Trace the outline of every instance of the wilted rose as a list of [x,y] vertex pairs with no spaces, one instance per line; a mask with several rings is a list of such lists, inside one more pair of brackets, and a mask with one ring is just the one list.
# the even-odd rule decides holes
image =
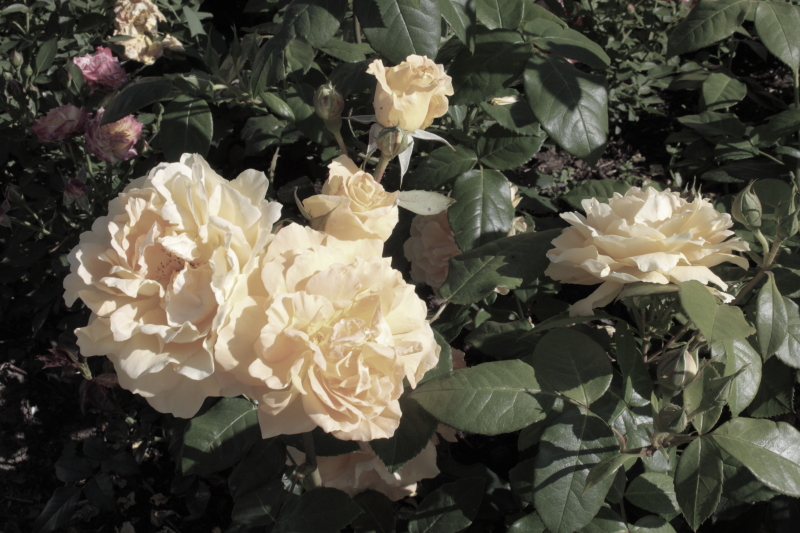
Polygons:
[[449,223],[446,210],[434,215],[416,215],[412,221],[410,232],[410,237],[404,244],[404,255],[411,263],[411,276],[414,281],[427,284],[437,290],[447,278],[450,258],[461,253],[455,241],[454,235]]
[[[429,442],[422,452],[393,474],[389,472],[385,465],[367,443],[359,442],[360,451],[330,457],[318,456],[317,463],[323,486],[342,490],[352,497],[367,490],[374,490],[382,493],[394,502],[415,493],[418,480],[432,478],[440,473],[436,465],[436,450],[433,443]],[[292,447],[286,447],[296,463],[300,464],[305,461],[305,454]]]
[[581,201],[587,216],[572,212],[559,215],[570,224],[552,243],[556,247],[546,254],[552,262],[545,273],[556,281],[586,285],[602,284],[590,296],[574,304],[570,311],[571,316],[592,316],[593,309],[610,303],[621,291],[625,284],[640,282],[664,284],[695,280],[705,284],[712,283],[725,290],[728,285],[709,269],[723,262],[730,262],[747,269],[749,261],[731,252],[749,250],[748,244],[733,236],[731,216],[717,211],[709,201],[698,197],[689,203],[676,192],[631,187],[624,196],[616,192],[606,205],[593,198]]
[[93,117],[87,120],[84,135],[88,151],[104,161],[109,162],[128,160],[136,156],[137,152],[134,147],[141,137],[143,124],[137,121],[132,114],[112,123],[101,125],[102,120],[105,110],[101,107]]
[[257,267],[247,276],[240,277],[226,316],[223,320],[215,350],[216,362],[238,381],[237,386],[259,403],[259,418],[263,437],[312,431],[317,425],[339,439],[366,441],[393,436],[401,416],[399,399],[404,390],[404,378],[414,388],[426,371],[437,365],[440,349],[426,320],[427,307],[398,271],[391,268],[389,258],[381,258],[383,243],[379,240],[340,241],[332,236],[292,223],[277,233]]
[[449,103],[447,97],[454,94],[451,79],[445,72],[443,66],[424,56],[410,55],[405,61],[394,67],[385,68],[381,60],[372,61],[366,72],[374,75],[378,82],[375,93],[373,105],[377,121],[384,127],[396,126],[408,132],[427,128],[435,118],[441,117],[447,112]]
[[329,166],[329,176],[322,189],[322,194],[309,197],[302,203],[312,219],[312,226],[341,240],[374,239],[387,240],[398,221],[397,192],[389,193],[369,174],[360,170],[356,164],[346,156],[339,156]]
[[115,35],[121,34],[124,35],[135,36],[140,34],[155,33],[158,21],[166,21],[166,19],[155,4],[149,0],[117,0],[114,8],[115,18]]
[[77,134],[82,130],[87,117],[82,108],[78,108],[71,104],[67,104],[50,110],[47,114],[36,119],[29,130],[38,137],[40,141],[60,141],[64,139]]
[[238,395],[240,390],[226,388],[228,383],[220,379],[212,356],[219,310],[226,300],[238,275],[262,251],[271,237],[271,225],[279,218],[280,204],[263,200],[269,183],[263,173],[248,169],[231,182],[217,175],[199,155],[184,154],[179,163],[160,163],[149,174],[130,183],[121,194],[110,202],[108,214],[95,220],[91,231],[81,234],[80,243],[69,254],[71,273],[64,279],[65,301],[70,306],[79,298],[92,312],[88,326],[75,330],[83,356],[108,356],[115,366],[121,386],[145,397],[155,409],[182,417],[193,417],[207,396]]
[[110,49],[99,45],[93,55],[88,54],[84,56],[72,58],[72,60],[80,69],[87,83],[92,90],[96,89],[113,90],[119,87],[128,81],[127,74],[119,62],[118,58],[114,57]]

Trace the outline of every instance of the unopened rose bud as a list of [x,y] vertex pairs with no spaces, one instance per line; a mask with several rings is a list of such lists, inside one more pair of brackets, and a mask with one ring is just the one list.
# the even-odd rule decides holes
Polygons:
[[377,147],[384,155],[390,159],[405,151],[408,146],[408,140],[404,131],[398,127],[383,128],[377,137]]
[[671,358],[664,359],[659,364],[657,369],[658,381],[661,386],[671,391],[677,392],[682,390],[695,378],[698,368],[696,355],[691,353],[685,346],[679,353]]
[[761,226],[762,206],[757,194],[752,189],[753,182],[752,182],[736,196],[733,202],[732,209],[732,217],[749,229],[758,228]]
[[26,77],[24,78],[29,78],[33,75],[33,70],[30,65],[25,65],[22,70],[22,74]]
[[15,50],[14,50],[12,54],[11,55],[11,63],[16,67],[17,67],[21,66],[24,60],[24,58],[22,54]]
[[317,89],[314,95],[314,107],[316,112],[319,117],[326,121],[340,117],[344,107],[344,100],[341,94],[333,86],[332,82],[329,81]]

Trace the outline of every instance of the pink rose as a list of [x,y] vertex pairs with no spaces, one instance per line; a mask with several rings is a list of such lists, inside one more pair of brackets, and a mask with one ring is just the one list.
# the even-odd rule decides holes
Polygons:
[[112,123],[101,125],[105,109],[101,107],[93,117],[87,120],[84,136],[87,144],[88,151],[104,161],[109,162],[120,160],[128,160],[137,155],[134,145],[140,140],[143,124],[137,121],[132,114]]
[[83,127],[87,116],[82,109],[69,104],[49,110],[47,114],[36,119],[29,130],[38,137],[40,141],[60,141],[70,136],[75,135],[80,132]]
[[72,58],[73,62],[79,67],[85,79],[93,91],[98,88],[106,90],[113,90],[124,84],[128,79],[127,75],[123,68],[120,64],[118,58],[114,57],[110,49],[105,47],[98,46],[94,55],[88,55]]

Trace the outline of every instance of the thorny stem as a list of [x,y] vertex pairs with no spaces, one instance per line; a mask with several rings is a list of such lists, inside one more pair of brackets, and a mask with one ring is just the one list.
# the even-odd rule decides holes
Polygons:
[[676,334],[671,338],[654,354],[646,360],[646,363],[651,363],[655,361],[688,331],[692,324],[692,320],[688,320]]

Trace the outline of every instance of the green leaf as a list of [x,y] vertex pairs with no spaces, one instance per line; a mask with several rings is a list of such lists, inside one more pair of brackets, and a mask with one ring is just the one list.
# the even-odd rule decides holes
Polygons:
[[483,322],[465,337],[465,343],[473,346],[489,356],[499,359],[507,359],[514,358],[517,353],[516,343],[519,338],[531,329],[531,323],[524,319],[501,323],[488,320]]
[[562,197],[566,201],[574,208],[584,211],[582,203],[585,200],[597,199],[600,202],[605,203],[617,193],[624,195],[630,187],[626,182],[618,180],[606,179],[600,180],[587,180],[571,190]]
[[534,500],[535,506],[548,530],[553,533],[571,533],[589,524],[599,510],[614,479],[609,477],[584,493],[584,485],[592,467],[607,457],[617,454],[619,449],[617,440],[610,428],[598,417],[575,406],[568,406],[564,411],[543,434],[536,460],[534,479]]
[[484,493],[485,480],[481,478],[467,478],[451,483],[446,483],[423,499],[408,524],[408,533],[457,533],[467,528],[472,522],[477,512]]
[[531,136],[543,136],[543,132],[539,123],[537,122],[529,103],[523,99],[520,100],[510,105],[494,105],[490,103],[484,102],[480,104],[482,110],[485,112],[501,126],[512,132],[522,135]]
[[736,115],[728,113],[718,113],[711,111],[704,111],[697,115],[689,115],[678,118],[678,121],[685,126],[710,139],[722,139],[732,137],[730,136],[740,137],[744,135],[746,127]]
[[697,432],[701,435],[709,432],[718,421],[728,397],[731,383],[736,376],[729,376],[720,379],[720,375],[713,365],[708,365],[702,370],[701,375],[686,387],[683,392],[683,406]]
[[518,505],[522,508],[529,504],[533,504],[533,488],[534,458],[529,458],[519,463],[509,471],[508,478],[514,498]]
[[183,6],[182,11],[185,18],[190,31],[192,37],[195,37],[197,35],[206,35],[201,22],[200,18],[198,17],[198,13],[187,6]]
[[410,174],[406,182],[409,189],[435,189],[445,184],[451,180],[471,170],[477,162],[477,155],[471,149],[461,146],[456,146],[456,152],[446,146],[436,149],[422,159],[415,171]]
[[[359,446],[357,442],[340,440],[325,432],[319,426],[311,432],[317,456],[322,456],[326,457],[337,456],[359,451]],[[303,434],[296,434],[294,435],[283,435],[282,438],[286,444],[295,448],[304,453],[305,453]]]
[[344,492],[337,489],[325,487],[318,487],[301,495],[300,498],[290,500],[281,508],[273,533],[337,533],[351,522],[359,515],[363,513],[362,509]]
[[528,60],[524,76],[525,92],[534,114],[550,137],[562,148],[571,154],[593,164],[599,159],[605,148],[608,131],[608,97],[605,78],[582,72],[569,63],[566,59],[553,55],[535,54]]
[[754,144],[761,147],[768,147],[783,139],[788,136],[792,135],[800,129],[800,110],[792,109],[788,109],[770,117],[768,123],[755,127],[751,135],[751,139]]
[[338,38],[333,38],[327,42],[324,46],[320,47],[320,51],[346,62],[358,62],[366,60],[366,55],[374,53],[371,46],[366,43],[351,43]]
[[528,233],[502,238],[451,258],[448,277],[439,289],[441,297],[453,303],[470,304],[487,296],[499,285],[511,290],[530,285],[543,274],[549,264],[546,253],[550,248],[550,242],[561,232],[560,228],[532,233]]
[[398,198],[397,205],[416,214],[429,216],[437,214],[446,209],[453,204],[455,200],[442,194],[431,191],[417,190],[410,190],[408,191],[400,191]]
[[393,503],[383,493],[373,490],[368,490],[355,496],[354,500],[364,512],[351,523],[355,533],[393,533],[395,524],[395,519],[393,509]]
[[438,51],[441,34],[441,14],[439,4],[436,0],[420,0],[415,7],[413,0],[355,0],[355,11],[363,30],[374,50],[396,64],[406,60],[408,55],[415,54],[435,58]]
[[455,235],[455,240],[460,250],[466,252],[506,236],[511,228],[514,215],[509,181],[502,173],[492,170],[472,170],[462,175],[455,181],[451,196],[456,203],[448,209],[447,215],[450,225]]
[[604,69],[610,65],[610,58],[600,46],[579,32],[544,18],[539,18],[525,25],[524,30],[526,41],[547,52],[584,63],[595,69]]
[[795,372],[776,358],[771,358],[762,365],[762,375],[758,391],[747,409],[748,415],[757,418],[765,418],[793,412],[793,397],[795,377]]
[[650,515],[638,520],[630,531],[632,533],[676,533],[674,528],[663,518],[656,516]]
[[508,528],[507,533],[546,533],[547,530],[538,513],[534,512],[517,520]]
[[436,377],[448,374],[453,371],[452,350],[448,342],[435,328],[433,331],[435,340],[440,347],[440,351],[439,360],[436,366],[428,371],[419,382],[420,384],[428,381]]
[[258,424],[257,407],[247,400],[240,398],[223,398],[205,413],[190,420],[184,432],[181,459],[181,472],[185,475],[195,474],[204,475],[220,471],[234,464],[257,442],[261,439],[261,431]]
[[545,139],[545,136],[522,136],[511,133],[500,125],[494,125],[478,138],[477,153],[481,163],[492,168],[499,170],[513,169],[525,164],[537,153]]
[[663,473],[649,472],[644,472],[632,480],[625,492],[625,498],[631,503],[647,511],[660,514],[667,514],[679,511],[672,476]]
[[466,45],[472,53],[475,48],[475,41],[476,11],[475,4],[470,0],[438,0],[438,2],[442,15],[453,30],[460,41]]
[[787,314],[787,334],[782,344],[775,353],[776,357],[789,366],[796,368],[800,368],[800,308],[790,299],[785,297],[783,298]]
[[125,86],[105,107],[102,124],[112,123],[138,111],[146,106],[168,98],[173,88],[172,82],[166,78],[158,77],[146,77],[137,80]]
[[530,47],[517,32],[505,30],[495,30],[477,36],[474,53],[465,48],[456,57],[447,72],[452,78],[452,82],[455,93],[450,101],[450,105],[478,104],[496,96],[499,91],[511,84],[522,72],[526,61],[532,52]]
[[723,468],[722,459],[718,450],[707,438],[697,438],[682,452],[675,476],[675,492],[680,508],[690,527],[696,531],[705,520],[714,512],[722,496]]
[[703,0],[692,9],[686,19],[676,26],[668,35],[667,57],[679,55],[706,47],[731,35],[740,27],[749,11],[751,3],[747,0]]
[[459,370],[424,383],[408,395],[438,420],[458,430],[487,435],[493,435],[519,430],[544,417],[544,413],[538,396],[541,390],[533,370],[529,365],[517,360],[484,363],[477,366]]
[[208,154],[213,133],[213,125],[212,116],[208,105],[205,100],[187,95],[181,95],[166,105],[159,135],[161,144],[167,161],[178,161],[183,153],[197,153],[204,157]]
[[271,115],[260,117],[252,117],[247,120],[241,133],[241,137],[245,142],[245,156],[255,156],[260,154],[269,147],[280,143],[282,133],[287,124]]
[[392,437],[387,439],[378,439],[370,441],[371,448],[383,462],[391,474],[395,473],[423,451],[430,442],[438,424],[437,420],[430,415],[415,401],[404,395],[400,400],[400,406],[402,414],[399,426]]
[[605,458],[591,469],[585,483],[584,492],[590,489],[599,483],[615,475],[619,469],[629,463],[634,461],[640,457],[639,454],[621,453],[614,456]]
[[[616,354],[624,382],[624,394],[623,399],[627,404],[635,400],[634,404],[642,404],[648,402],[653,392],[653,383],[647,367],[644,363],[641,352],[637,345],[631,329],[621,320],[616,326],[615,338],[616,348]],[[634,391],[639,398],[633,398]]]
[[723,497],[742,502],[752,502],[767,501],[778,495],[775,491],[771,490],[762,483],[739,461],[724,451],[720,451],[723,459]]
[[293,110],[285,101],[275,94],[268,92],[262,92],[260,98],[267,107],[271,111],[280,117],[287,120],[294,122],[295,118]]
[[626,524],[618,514],[608,507],[601,507],[599,511],[588,525],[578,531],[581,533],[628,533],[628,528]]
[[763,1],[758,3],[755,15],[755,27],[762,42],[766,48],[794,71],[800,69],[800,36],[797,31],[800,26],[800,12],[795,5],[778,2]]
[[738,416],[754,399],[758,390],[762,372],[762,362],[760,357],[747,340],[743,339],[737,339],[723,342],[726,358],[725,375],[738,373],[731,384],[728,404],[733,416]]
[[726,74],[717,72],[712,74],[703,82],[702,89],[702,99],[707,109],[712,110],[729,107],[741,101],[746,96],[747,88],[745,84],[731,77]]
[[755,333],[755,329],[748,324],[740,308],[718,303],[716,299],[707,289],[704,285],[697,281],[691,280],[680,284],[679,294],[681,302],[688,316],[701,331],[709,343],[720,341],[739,339],[747,337]]
[[604,395],[612,381],[613,369],[603,348],[585,335],[568,328],[560,328],[549,332],[539,341],[529,360],[535,371],[538,379],[547,384],[548,388],[557,391],[587,407]]
[[800,432],[787,423],[743,418],[734,418],[716,430],[711,436],[715,444],[746,466],[762,483],[779,492],[794,497],[800,497]]
[[35,69],[36,73],[43,73],[50,68],[54,61],[58,50],[58,37],[46,41],[42,44],[37,52],[35,60]]
[[265,477],[261,480],[265,483],[252,490],[248,491],[242,494],[236,494],[231,518],[236,523],[254,527],[269,525],[276,521],[277,515],[280,509],[281,500],[287,496],[279,479],[270,480]]
[[78,501],[81,494],[81,488],[72,486],[57,487],[53,494],[35,521],[33,527],[34,533],[47,533],[55,531],[65,526],[70,520],[76,507]]
[[286,94],[286,100],[295,118],[295,125],[303,134],[314,142],[320,144],[326,144],[331,137],[323,121],[316,113],[313,106],[313,100],[315,89],[309,85],[304,83],[298,83],[292,85]]
[[757,301],[756,314],[755,318],[759,348],[763,359],[766,360],[778,350],[787,338],[788,326],[788,314],[785,302],[777,287],[772,273],[768,271],[766,281],[759,291]]
[[241,495],[250,491],[279,475],[286,466],[286,448],[280,438],[261,439],[253,445],[242,460],[236,466],[228,477],[228,485],[235,501]]
[[524,10],[526,6],[522,0],[476,0],[476,12],[478,21],[491,30],[498,29],[516,30],[519,26],[522,20]]

